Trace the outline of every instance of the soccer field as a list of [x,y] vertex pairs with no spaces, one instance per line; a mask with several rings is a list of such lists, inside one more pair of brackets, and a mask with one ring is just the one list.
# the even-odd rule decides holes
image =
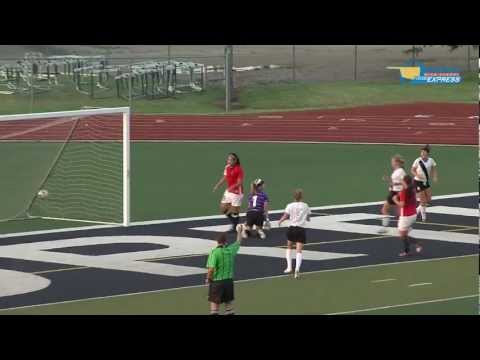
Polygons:
[[[43,290],[12,296],[0,297],[0,314],[204,314],[208,313],[207,288],[203,284],[206,255],[212,246],[211,239],[228,224],[222,216],[208,217],[216,214],[222,190],[212,194],[212,186],[222,173],[226,154],[232,150],[239,154],[248,182],[257,177],[265,178],[272,209],[282,209],[290,199],[292,189],[300,186],[305,189],[306,200],[315,209],[305,253],[302,277],[298,281],[282,274],[284,266],[284,230],[276,227],[270,231],[266,240],[248,239],[242,249],[237,264],[236,309],[241,314],[478,314],[478,215],[473,216],[478,208],[477,183],[477,148],[465,146],[434,146],[432,154],[439,166],[439,182],[434,187],[434,195],[464,194],[437,198],[426,223],[416,223],[415,228],[425,245],[425,252],[405,260],[397,257],[400,246],[395,231],[381,235],[377,233],[379,207],[387,188],[381,177],[389,172],[389,157],[397,153],[403,155],[408,167],[418,155],[418,146],[403,145],[238,143],[191,143],[133,142],[132,147],[132,227],[126,229],[99,226],[85,231],[44,232],[15,238],[12,233],[91,225],[65,221],[25,220],[0,223],[0,240],[3,251],[0,267],[24,272],[47,279],[50,285]],[[0,143],[0,151],[8,156],[0,158],[0,166],[8,170],[0,180],[5,213],[13,213],[22,207],[35,189],[35,177],[42,177],[42,169],[49,165],[58,143],[18,143]],[[174,268],[181,272],[173,277],[155,273],[124,271],[110,267],[108,257],[138,251],[137,262]],[[33,257],[32,249],[44,245],[43,260]],[[8,273],[13,282],[22,280],[24,275]],[[57,247],[61,248],[49,261],[48,255]],[[71,261],[75,258],[87,259],[86,263]],[[182,268],[194,273],[181,276]],[[182,239],[193,241],[190,245],[182,245]],[[270,218],[275,222],[280,214],[276,212]],[[70,144],[78,148],[86,144]]]
[[[374,201],[384,198],[388,186],[381,180],[383,175],[390,173],[389,158],[397,153],[405,157],[407,168],[419,154],[418,146],[406,145],[322,144],[231,143],[185,143],[133,142],[131,148],[131,189],[132,221],[143,221],[213,215],[218,213],[218,203],[223,191],[212,193],[212,187],[221,175],[227,153],[232,152],[239,154],[246,176],[246,184],[259,177],[264,178],[273,209],[281,209],[290,201],[292,190],[297,187],[304,188],[307,202],[313,206]],[[0,158],[0,167],[4,169],[0,182],[2,205],[0,209],[0,219],[13,216],[24,208],[34,195],[38,185],[51,163],[60,145],[55,143],[21,142],[0,142],[0,152],[5,155]],[[478,154],[475,147],[435,146],[432,153],[439,165],[439,182],[434,187],[434,195],[471,192],[478,190],[476,166]],[[0,233],[18,232],[63,227],[77,227],[83,224],[60,221],[29,220],[0,223]],[[102,186],[122,186],[117,182],[121,175],[121,147],[117,144],[103,144],[103,148],[117,148],[117,158],[104,160],[101,156],[95,157],[95,168],[83,168],[83,172],[90,175],[91,183],[85,186],[103,200],[99,191],[96,170],[99,165],[115,163],[118,173],[117,181],[104,182]],[[72,143],[61,160],[66,163],[77,161],[82,147],[88,148],[90,144]],[[91,211],[92,197],[86,195],[79,207],[86,212]],[[109,206],[120,210],[121,203]],[[55,193],[55,188],[49,190]],[[62,186],[57,182],[55,186]]]

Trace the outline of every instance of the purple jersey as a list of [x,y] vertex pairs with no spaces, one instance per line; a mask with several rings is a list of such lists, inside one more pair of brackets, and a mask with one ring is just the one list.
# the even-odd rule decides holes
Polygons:
[[265,202],[269,201],[267,194],[263,192],[257,192],[256,194],[252,194],[250,193],[248,197],[248,211],[252,210],[256,211],[260,211],[263,212],[264,210]]

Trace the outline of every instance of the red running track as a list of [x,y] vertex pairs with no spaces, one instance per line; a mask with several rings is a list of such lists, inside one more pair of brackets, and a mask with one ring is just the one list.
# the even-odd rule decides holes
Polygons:
[[[132,120],[131,136],[133,140],[193,140],[274,141],[378,143],[447,144],[478,145],[478,104],[466,104],[416,103],[384,106],[372,106],[326,110],[281,112],[257,114],[225,115],[149,115],[135,114]],[[51,140],[65,138],[71,125],[63,123],[43,129],[36,120],[35,125],[37,129],[33,132],[24,130],[32,127],[33,122],[17,122],[0,125],[0,138],[12,140],[33,138]],[[119,139],[121,132],[119,119],[110,119],[104,117],[95,119],[82,119],[73,135],[73,139]]]

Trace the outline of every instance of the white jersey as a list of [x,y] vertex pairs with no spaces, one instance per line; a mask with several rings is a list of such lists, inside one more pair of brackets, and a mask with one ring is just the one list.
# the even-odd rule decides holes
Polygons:
[[285,211],[289,216],[290,222],[290,226],[295,226],[302,227],[306,224],[307,218],[311,213],[311,211],[307,203],[301,202],[293,202],[288,204]]
[[415,175],[414,179],[418,181],[426,182],[427,180],[423,170],[421,166],[420,167],[420,162],[423,162],[424,165],[427,170],[429,179],[431,180],[432,168],[436,166],[437,165],[433,158],[429,158],[425,161],[420,157],[413,162],[412,167],[416,167]]
[[391,183],[390,190],[398,192],[403,190],[403,187],[402,182],[406,174],[405,170],[403,168],[399,168],[394,171],[393,172],[391,176]]

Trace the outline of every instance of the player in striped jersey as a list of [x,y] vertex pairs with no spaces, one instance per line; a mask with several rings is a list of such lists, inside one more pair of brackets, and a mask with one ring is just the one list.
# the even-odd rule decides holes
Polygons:
[[429,156],[430,152],[430,145],[425,145],[421,150],[420,157],[416,159],[412,165],[411,171],[414,176],[414,181],[416,188],[419,205],[416,209],[417,213],[421,214],[422,221],[426,222],[426,208],[430,202],[432,197],[431,180],[436,183],[438,180],[437,165],[434,159]]
[[261,239],[265,239],[267,234],[263,231],[264,221],[269,222],[268,217],[268,205],[269,199],[267,195],[263,190],[264,185],[264,181],[261,179],[256,179],[251,185],[250,192],[248,198],[248,207],[246,215],[246,224],[242,233],[242,238],[247,238],[253,227],[255,225],[257,233]]

